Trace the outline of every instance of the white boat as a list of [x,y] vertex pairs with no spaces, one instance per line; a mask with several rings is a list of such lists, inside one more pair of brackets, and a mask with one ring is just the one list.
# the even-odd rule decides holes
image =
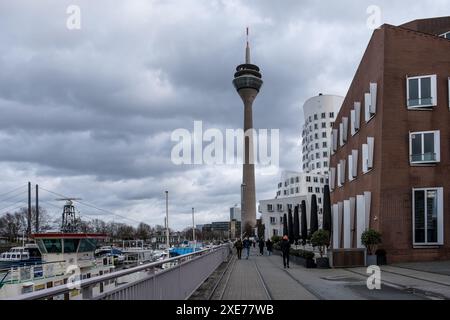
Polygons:
[[39,263],[41,262],[41,255],[39,250],[36,244],[25,244],[19,247],[14,247],[10,249],[6,252],[0,254],[0,270],[8,268],[15,266],[27,265]]
[[144,246],[144,241],[140,240],[134,240],[130,241],[122,241],[122,248],[119,249],[125,257],[124,262],[125,265],[132,266],[138,265],[155,261],[154,256],[154,250],[153,250]]

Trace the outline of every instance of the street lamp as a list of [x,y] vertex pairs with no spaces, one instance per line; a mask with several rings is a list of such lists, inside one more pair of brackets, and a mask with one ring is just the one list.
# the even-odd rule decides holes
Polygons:
[[195,231],[196,231],[195,227],[194,212],[194,208],[192,208],[192,215],[193,231],[193,235],[194,251],[195,251],[196,246]]
[[166,197],[166,244],[168,251],[170,248],[169,229],[168,211],[168,191],[165,191]]

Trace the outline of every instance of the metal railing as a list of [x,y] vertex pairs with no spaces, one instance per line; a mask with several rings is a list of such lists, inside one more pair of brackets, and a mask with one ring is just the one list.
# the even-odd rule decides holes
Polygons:
[[[10,300],[29,300],[48,299],[69,294],[75,290],[79,290],[82,299],[129,300],[181,300],[188,299],[217,268],[222,263],[227,260],[231,252],[231,244],[225,244],[220,246],[199,251],[193,253],[135,267],[80,281],[75,288],[65,285],[55,287],[25,294],[13,298]],[[170,266],[165,269],[160,269],[164,266]]]

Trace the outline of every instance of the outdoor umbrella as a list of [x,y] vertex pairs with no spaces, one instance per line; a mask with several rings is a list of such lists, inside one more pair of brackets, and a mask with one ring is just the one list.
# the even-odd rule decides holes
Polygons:
[[294,237],[293,222],[292,209],[289,209],[288,218],[288,233],[289,241],[292,245],[294,241]]
[[288,215],[284,214],[283,219],[283,236],[288,235],[288,225],[287,216]]
[[313,195],[311,201],[311,217],[310,234],[312,235],[317,231],[318,231],[319,226],[318,225],[318,212],[317,199],[316,195]]
[[301,238],[304,246],[306,243],[306,241],[308,237],[307,233],[308,231],[307,225],[306,206],[306,201],[302,201],[301,208]]
[[300,238],[300,231],[299,210],[299,206],[297,205],[294,210],[294,240],[297,245],[298,243],[298,242]]
[[322,229],[329,232],[330,236],[331,235],[332,227],[331,208],[330,193],[330,189],[328,185],[327,184],[324,188],[323,203],[323,224]]

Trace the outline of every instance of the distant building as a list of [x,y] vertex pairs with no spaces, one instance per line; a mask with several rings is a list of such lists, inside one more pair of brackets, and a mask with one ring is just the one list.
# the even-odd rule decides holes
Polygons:
[[318,209],[319,227],[322,223],[323,195],[324,187],[328,182],[328,176],[316,174],[289,172],[287,171],[282,173],[281,180],[278,185],[278,190],[274,199],[262,200],[259,203],[259,211],[261,214],[262,221],[265,227],[265,238],[269,238],[273,236],[283,236],[283,218],[284,214],[288,215],[290,209],[294,212],[295,207],[305,201],[307,210],[307,221],[309,229],[311,219],[310,214],[311,203],[313,195],[316,195]]
[[230,221],[234,220],[241,221],[241,208],[236,205],[237,206],[233,206],[235,207],[230,208]]
[[241,237],[241,222],[237,220],[231,220],[230,223],[230,229],[229,227],[230,233],[230,239],[236,239]]
[[204,226],[203,224],[198,224],[200,225],[196,225],[196,229],[200,231],[202,231]]

